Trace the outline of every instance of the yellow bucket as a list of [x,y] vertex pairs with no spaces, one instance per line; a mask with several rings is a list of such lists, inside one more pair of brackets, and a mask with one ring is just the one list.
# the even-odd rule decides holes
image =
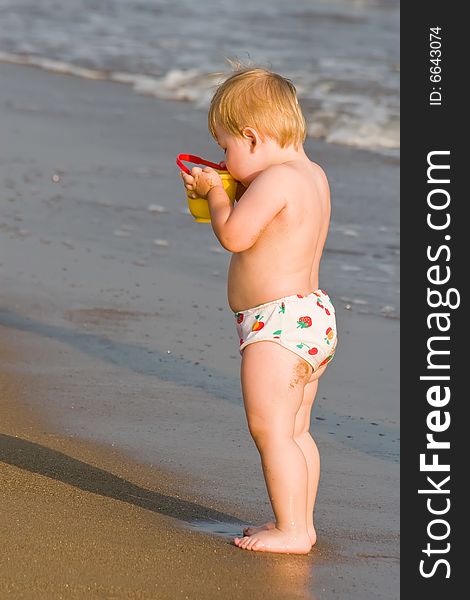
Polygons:
[[[206,199],[198,197],[194,198],[190,197],[190,193],[187,189],[188,207],[196,222],[207,223],[211,222],[208,202]],[[225,170],[217,170],[221,178],[225,190],[231,201],[233,202],[236,194],[237,184],[236,180]]]
[[[196,156],[184,154],[179,154],[176,160],[179,167],[190,175],[189,169],[181,162],[184,160],[214,168],[220,176],[225,190],[232,203],[235,199],[237,187],[237,182],[226,169],[221,169],[219,164],[212,163]],[[193,199],[190,195],[192,192],[186,190],[187,196],[188,207],[196,222],[205,223],[210,223],[210,214],[208,202],[206,199],[198,197]]]

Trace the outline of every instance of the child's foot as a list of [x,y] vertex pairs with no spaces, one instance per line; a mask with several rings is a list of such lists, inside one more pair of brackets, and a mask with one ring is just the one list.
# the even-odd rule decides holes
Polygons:
[[[268,522],[262,526],[256,527],[247,527],[243,529],[244,536],[251,536],[261,531],[275,529],[275,522]],[[312,546],[316,544],[317,539],[317,535],[315,529],[312,524],[312,526],[308,528],[308,532],[311,542]]]
[[234,544],[243,549],[265,552],[297,554],[307,554],[313,545],[307,532],[295,535],[291,533],[285,533],[274,527],[268,530],[263,530],[248,536],[234,539]]

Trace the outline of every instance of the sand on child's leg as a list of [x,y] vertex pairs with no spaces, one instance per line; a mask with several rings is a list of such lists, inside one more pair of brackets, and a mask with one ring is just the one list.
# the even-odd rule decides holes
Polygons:
[[243,351],[241,370],[243,397],[249,430],[259,451],[266,484],[276,521],[273,529],[259,531],[253,535],[235,539],[234,543],[241,548],[259,551],[294,553],[308,553],[312,545],[307,527],[308,481],[308,466],[303,451],[294,439],[296,416],[304,400],[304,388],[311,371],[309,365],[294,353],[271,341],[260,341],[247,346]]

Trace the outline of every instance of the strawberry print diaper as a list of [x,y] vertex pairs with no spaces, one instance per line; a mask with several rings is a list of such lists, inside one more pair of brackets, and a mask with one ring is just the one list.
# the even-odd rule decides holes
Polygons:
[[335,311],[328,294],[322,290],[316,290],[305,296],[300,294],[289,296],[234,313],[236,327],[240,342],[240,355],[247,345],[260,341],[271,341],[277,343],[298,355],[312,365],[314,371],[326,364],[333,358],[336,349],[337,337]]

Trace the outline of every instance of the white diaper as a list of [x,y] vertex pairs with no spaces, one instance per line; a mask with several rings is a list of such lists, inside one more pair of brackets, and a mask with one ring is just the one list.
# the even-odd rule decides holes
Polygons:
[[317,290],[305,296],[299,294],[285,297],[234,313],[237,331],[240,341],[240,354],[247,345],[255,342],[268,340],[277,343],[293,352],[304,359],[312,366],[314,371],[329,362],[333,357],[336,349],[337,341],[335,310],[328,295],[323,290]]

